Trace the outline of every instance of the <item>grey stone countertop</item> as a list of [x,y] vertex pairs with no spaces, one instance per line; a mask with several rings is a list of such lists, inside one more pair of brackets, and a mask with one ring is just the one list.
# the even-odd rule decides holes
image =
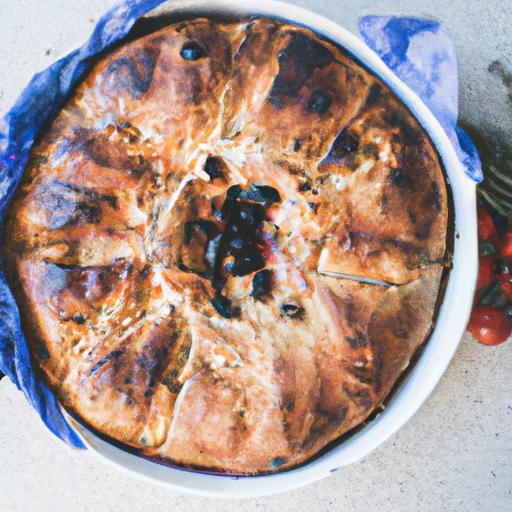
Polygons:
[[[424,406],[397,434],[369,456],[314,485],[272,497],[240,501],[221,501],[213,499],[186,497],[126,475],[100,462],[88,452],[77,452],[66,448],[48,433],[23,397],[7,379],[0,381],[0,511],[125,511],[258,511],[361,511],[504,512],[512,510],[512,340],[496,348],[483,347],[466,334],[445,376]],[[295,0],[291,2],[327,16],[355,33],[358,16],[366,14],[418,15],[432,17],[443,22],[457,48],[459,58],[461,120],[486,134],[501,132],[512,136],[512,0],[506,0],[349,0]],[[97,18],[114,2],[110,0],[0,0],[0,112],[7,109],[34,73],[52,62],[59,54],[83,43]]]

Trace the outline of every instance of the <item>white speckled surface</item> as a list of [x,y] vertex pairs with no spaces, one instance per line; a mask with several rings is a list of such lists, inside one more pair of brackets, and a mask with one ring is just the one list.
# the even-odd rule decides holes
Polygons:
[[[256,510],[300,512],[313,509],[317,512],[340,510],[355,511],[435,511],[504,512],[512,509],[512,340],[497,348],[483,347],[466,335],[445,377],[421,411],[394,437],[366,459],[340,471],[324,481],[297,491],[268,498],[236,502],[184,497],[140,481],[100,463],[87,452],[76,452],[65,447],[48,433],[17,390],[4,378],[0,383],[0,511],[138,511],[171,510],[178,512]],[[296,0],[292,2],[328,16],[351,30],[355,31],[357,16],[364,14],[411,14],[432,16],[444,22],[457,47],[460,60],[462,119],[485,132],[500,130],[512,134],[512,91],[508,91],[500,78],[486,71],[490,63],[497,59],[512,74],[512,2],[508,0],[380,0],[377,5],[373,0]],[[0,0],[0,45],[4,50],[0,57],[0,111],[7,109],[35,71],[49,64],[61,53],[78,45],[84,40],[98,16],[113,2],[108,0]]]

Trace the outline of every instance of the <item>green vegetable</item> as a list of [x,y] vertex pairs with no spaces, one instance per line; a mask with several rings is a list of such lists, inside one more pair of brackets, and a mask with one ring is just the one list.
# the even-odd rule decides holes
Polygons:
[[500,292],[500,282],[495,282],[488,287],[483,294],[480,300],[479,304],[485,306],[490,306],[496,303],[500,297],[501,293]]
[[487,241],[481,241],[480,244],[480,248],[479,250],[481,255],[496,255],[496,249],[494,245],[491,242]]

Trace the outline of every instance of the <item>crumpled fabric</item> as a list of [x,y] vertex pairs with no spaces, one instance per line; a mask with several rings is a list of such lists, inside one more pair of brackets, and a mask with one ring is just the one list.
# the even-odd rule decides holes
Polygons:
[[[167,0],[124,0],[109,10],[98,22],[90,38],[84,45],[35,75],[0,124],[0,224],[3,224],[6,208],[18,184],[37,135],[58,112],[83,76],[89,71],[95,56],[107,49],[127,35],[137,19],[165,2]],[[380,57],[389,68],[421,97],[441,123],[453,144],[470,178],[477,182],[482,180],[482,172],[477,152],[468,136],[457,126],[458,106],[458,92],[457,63],[453,45],[439,23],[425,19],[368,16],[360,19],[359,29],[365,41]],[[2,260],[4,239],[0,239],[0,370],[20,389],[51,432],[75,448],[85,448],[84,444],[67,421],[55,397],[34,371],[27,342],[21,326],[19,310],[4,274]]]
[[430,19],[405,17],[375,16],[366,16],[359,19],[359,32],[366,43],[396,75],[420,97],[439,121],[449,138],[468,176],[478,184],[483,180],[481,161],[475,146],[467,134],[457,125],[458,117],[458,69],[455,48],[447,33],[439,22]]

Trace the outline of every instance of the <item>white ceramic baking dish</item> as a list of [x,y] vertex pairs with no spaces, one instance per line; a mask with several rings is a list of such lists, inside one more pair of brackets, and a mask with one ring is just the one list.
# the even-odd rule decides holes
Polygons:
[[101,439],[87,429],[72,422],[87,446],[104,460],[154,483],[165,485],[177,491],[200,495],[237,498],[262,496],[294,489],[319,480],[367,455],[391,436],[410,419],[431,393],[445,371],[462,337],[471,309],[477,271],[476,191],[474,182],[467,177],[441,125],[417,95],[390,71],[373,51],[354,35],[328,19],[298,7],[272,0],[175,0],[151,14],[210,15],[245,16],[258,14],[283,18],[306,26],[326,36],[348,50],[386,83],[408,106],[429,134],[441,156],[453,194],[455,221],[453,268],[449,276],[447,287],[434,330],[424,350],[381,414],[358,432],[310,463],[289,471],[266,476],[238,477],[207,474],[164,466],[125,451]]

